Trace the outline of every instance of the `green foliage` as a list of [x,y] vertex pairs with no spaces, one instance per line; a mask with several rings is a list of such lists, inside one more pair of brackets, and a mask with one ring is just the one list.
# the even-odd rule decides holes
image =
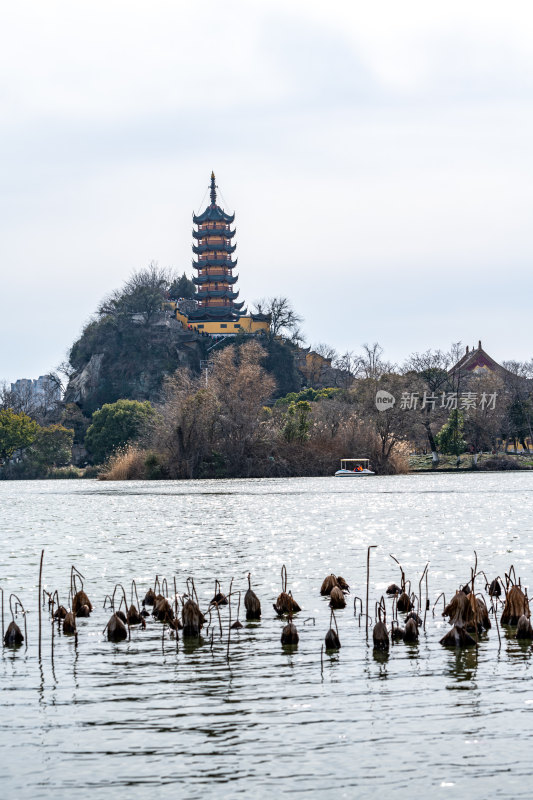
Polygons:
[[74,403],[68,403],[64,408],[61,419],[61,425],[74,431],[74,444],[83,444],[87,430],[92,421],[89,418],[85,416],[79,406]]
[[330,387],[318,390],[313,388],[308,388],[298,392],[291,392],[284,397],[278,399],[275,404],[277,407],[286,406],[299,401],[304,400],[310,402],[317,402],[324,399],[330,399],[342,392],[342,389]]
[[85,438],[85,446],[95,462],[100,463],[106,460],[117,448],[124,447],[127,443],[143,434],[156,417],[155,411],[148,401],[141,402],[127,399],[121,399],[111,404],[104,404],[101,409],[93,414],[92,421]]
[[513,398],[508,410],[509,438],[515,439],[522,441],[529,436],[533,418],[533,401],[531,397],[522,397],[517,393]]
[[86,477],[84,469],[71,465],[63,467],[53,468],[48,472],[46,477],[52,479],[58,479],[62,480],[69,479],[80,479]]
[[171,284],[168,291],[169,297],[174,300],[181,298],[187,298],[185,299],[193,298],[195,293],[195,286],[192,280],[187,278],[185,272],[179,277],[174,279]]
[[288,407],[286,421],[283,430],[283,437],[288,442],[296,441],[303,442],[308,440],[310,427],[309,418],[311,411],[311,404],[305,400],[300,400],[297,402],[292,402]]
[[27,451],[27,457],[30,464],[34,466],[40,474],[46,474],[50,468],[63,467],[69,464],[71,460],[74,431],[58,424],[39,428],[34,441]]
[[39,425],[24,413],[16,413],[10,409],[4,409],[0,411],[0,462],[4,462],[12,458],[13,454],[18,450],[23,450],[34,442],[39,430]]
[[18,449],[23,451],[23,459],[16,464],[7,465],[6,469],[9,473],[8,477],[19,478],[32,478],[45,477],[56,467],[62,467],[68,465],[71,460],[74,431],[57,424],[45,427],[40,426],[23,413],[17,414],[10,410],[0,411],[0,459],[7,462]]
[[435,437],[437,446],[441,452],[445,454],[458,456],[462,454],[466,449],[467,444],[463,437],[464,427],[464,416],[458,409],[453,409],[448,420]]
[[146,457],[144,463],[146,479],[151,480],[161,479],[161,478],[165,477],[164,467],[158,454],[154,452],[149,452]]
[[213,451],[203,459],[199,469],[199,477],[204,478],[224,478],[227,474],[227,467],[223,454],[217,451]]

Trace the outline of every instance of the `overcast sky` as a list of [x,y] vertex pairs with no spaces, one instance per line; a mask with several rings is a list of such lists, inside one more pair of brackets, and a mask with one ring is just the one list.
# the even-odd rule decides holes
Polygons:
[[151,261],[191,273],[191,213],[199,208],[213,168],[228,211],[236,211],[240,297],[248,302],[273,294],[288,296],[303,318],[308,343],[327,342],[342,351],[379,340],[389,360],[401,361],[412,351],[447,346],[453,341],[482,344],[497,360],[532,358],[533,42],[533,8],[530,2],[397,2],[285,0],[167,1],[17,2],[3,7],[0,20],[0,138],[2,171],[0,221],[1,288],[0,292],[1,378],[35,377],[56,367],[103,296]]

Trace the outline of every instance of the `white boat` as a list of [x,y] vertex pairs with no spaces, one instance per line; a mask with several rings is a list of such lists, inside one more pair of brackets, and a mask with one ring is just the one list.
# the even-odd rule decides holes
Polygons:
[[342,477],[353,477],[367,475],[375,475],[375,472],[370,470],[370,463],[368,458],[362,458],[358,459],[341,459],[341,467],[335,474],[335,476]]

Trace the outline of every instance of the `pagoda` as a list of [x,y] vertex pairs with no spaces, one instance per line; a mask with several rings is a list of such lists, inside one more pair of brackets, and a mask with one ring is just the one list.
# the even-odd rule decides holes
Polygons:
[[193,261],[195,292],[193,299],[175,298],[164,302],[164,309],[171,312],[184,328],[216,337],[235,336],[239,334],[252,335],[265,335],[269,333],[271,319],[269,314],[247,312],[242,301],[238,302],[239,293],[235,287],[238,277],[234,272],[238,260],[232,258],[237,246],[233,243],[236,231],[231,228],[236,214],[227,214],[217,203],[217,188],[213,171],[210,182],[210,204],[201,215],[193,215],[194,228],[192,234],[194,239],[193,252],[196,257]]
[[194,243],[192,248],[197,260],[192,259],[193,268],[197,271],[192,280],[196,286],[195,298],[199,307],[188,314],[189,320],[196,323],[201,322],[237,323],[247,312],[243,310],[244,302],[236,302],[240,292],[234,288],[238,278],[234,273],[238,260],[232,258],[237,246],[232,242],[236,232],[230,228],[236,216],[227,214],[217,203],[215,176],[212,171],[210,186],[210,204],[201,215],[193,215],[193,224],[198,227],[193,230]]

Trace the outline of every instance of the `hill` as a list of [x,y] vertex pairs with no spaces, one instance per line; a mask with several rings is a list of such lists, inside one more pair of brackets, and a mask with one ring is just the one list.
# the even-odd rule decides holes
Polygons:
[[[185,277],[178,278],[152,265],[146,269],[133,275],[120,290],[115,291],[103,301],[69,352],[69,380],[64,399],[66,403],[76,403],[88,417],[105,403],[112,403],[119,399],[159,401],[165,377],[173,374],[176,370],[188,368],[199,374],[201,360],[211,358],[210,350],[223,349],[230,341],[239,347],[249,338],[244,335],[216,342],[210,337],[185,328],[169,311],[162,311],[162,305],[177,291],[183,294],[191,290]],[[306,352],[294,344],[279,337],[264,336],[261,342],[266,351],[265,368],[276,380],[275,396],[282,396],[292,391],[299,391],[309,377],[300,368],[305,361]]]

